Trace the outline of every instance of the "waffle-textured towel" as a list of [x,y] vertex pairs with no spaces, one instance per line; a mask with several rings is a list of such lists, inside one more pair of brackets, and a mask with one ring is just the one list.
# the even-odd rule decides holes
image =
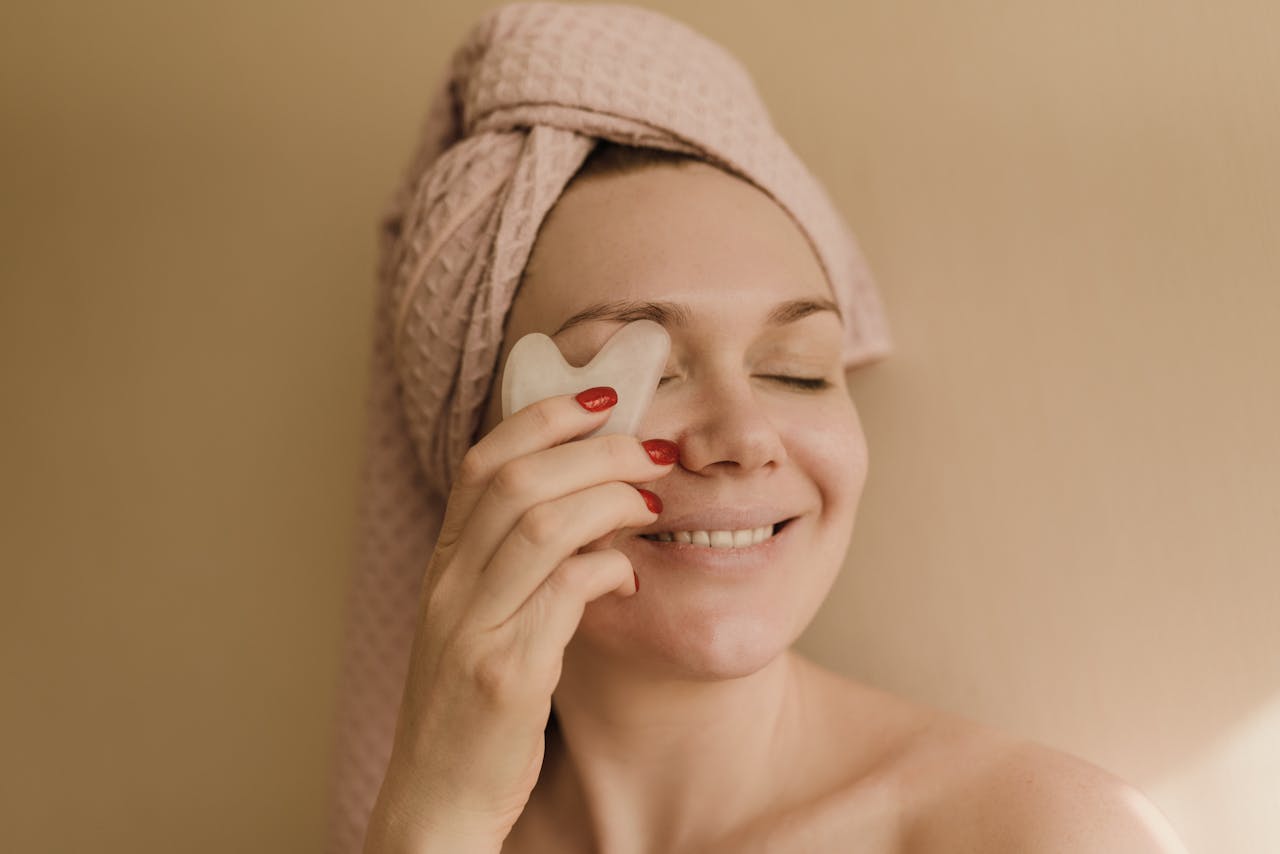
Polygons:
[[844,362],[849,368],[888,356],[891,342],[879,295],[855,238],[821,186],[776,131],[748,73],[728,51],[687,26],[654,11],[628,5],[521,2],[495,7],[481,17],[456,50],[428,111],[415,155],[380,224],[380,258],[355,568],[349,592],[345,656],[338,698],[329,850],[335,854],[358,853],[389,756],[415,626],[419,589],[458,464],[473,440],[496,372],[505,318],[542,220],[599,139],[695,154],[759,187],[788,212],[806,235],[825,271],[845,319]]

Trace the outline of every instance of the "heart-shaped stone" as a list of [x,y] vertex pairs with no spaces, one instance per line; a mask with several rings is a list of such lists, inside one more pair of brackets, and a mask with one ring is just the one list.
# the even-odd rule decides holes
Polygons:
[[665,327],[651,320],[636,320],[628,323],[618,330],[586,366],[570,366],[552,339],[543,333],[530,333],[520,338],[513,346],[506,361],[501,392],[503,419],[538,400],[561,394],[574,394],[591,387],[610,386],[618,393],[618,401],[606,422],[582,438],[615,433],[635,434],[652,400],[668,358],[671,342]]

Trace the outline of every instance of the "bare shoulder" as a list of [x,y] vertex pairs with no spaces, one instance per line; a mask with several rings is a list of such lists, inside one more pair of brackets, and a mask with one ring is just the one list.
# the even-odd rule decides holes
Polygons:
[[963,720],[945,719],[933,748],[933,760],[949,761],[953,770],[936,773],[935,797],[920,805],[906,851],[970,851],[991,854],[1065,854],[1084,851],[1111,854],[1187,854],[1166,818],[1143,793],[1127,782],[1093,763],[1035,742],[1017,739]]
[[[819,814],[834,827],[831,838],[844,840],[829,850],[847,850],[848,833],[856,830],[862,850],[892,851],[901,854],[1075,854],[1187,854],[1165,817],[1138,789],[1106,770],[1083,759],[835,674],[811,663],[802,663],[830,714],[830,723],[814,730],[822,733],[823,755],[838,767]],[[867,847],[867,838],[882,838],[883,844]],[[860,750],[832,751],[833,743]]]

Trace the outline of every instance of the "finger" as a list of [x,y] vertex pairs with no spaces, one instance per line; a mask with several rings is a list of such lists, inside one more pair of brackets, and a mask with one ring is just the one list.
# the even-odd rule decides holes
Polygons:
[[522,621],[521,633],[530,640],[523,645],[530,653],[531,662],[547,661],[542,656],[563,656],[564,649],[572,639],[588,603],[611,593],[629,596],[637,592],[634,570],[629,558],[618,549],[607,549],[586,554],[574,555],[561,562],[511,619]]
[[507,621],[554,571],[583,544],[614,530],[651,525],[659,516],[649,508],[638,488],[613,480],[551,501],[537,504],[524,514],[500,544],[493,558],[479,575],[468,618],[484,629],[495,627]]
[[614,434],[585,439],[529,454],[510,461],[496,472],[459,534],[450,571],[477,578],[493,558],[502,542],[524,515],[533,507],[606,482],[647,483],[672,472],[675,463],[655,463],[640,441],[631,435]]
[[[555,395],[532,403],[504,419],[467,451],[462,460],[448,499],[446,512],[438,539],[438,547],[450,547],[472,514],[475,504],[496,472],[508,462],[521,456],[569,441],[595,429],[607,421],[612,405],[590,411],[578,399],[600,399],[594,393],[605,387],[596,387],[577,394]],[[616,404],[616,391],[612,396]]]

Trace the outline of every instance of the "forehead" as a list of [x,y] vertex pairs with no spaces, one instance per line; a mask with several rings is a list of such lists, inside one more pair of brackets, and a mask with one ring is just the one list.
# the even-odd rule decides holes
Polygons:
[[697,163],[678,167],[658,166],[620,175],[604,175],[572,183],[542,225],[512,310],[511,333],[533,331],[553,332],[564,320],[591,304],[622,300],[654,300],[687,303],[695,321],[707,315],[763,318],[777,303],[796,298],[831,298],[831,289],[804,233],[772,198],[748,182],[709,165]]

